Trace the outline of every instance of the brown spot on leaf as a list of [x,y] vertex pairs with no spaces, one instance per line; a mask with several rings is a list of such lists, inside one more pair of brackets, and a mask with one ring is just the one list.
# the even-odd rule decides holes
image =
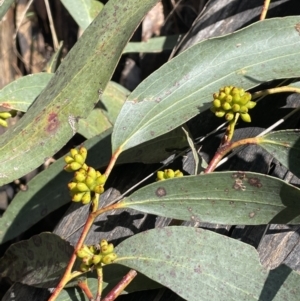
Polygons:
[[194,271],[195,273],[200,274],[201,273],[201,269],[200,265],[196,267],[195,266]]
[[249,178],[248,181],[248,183],[252,186],[259,188],[263,187],[262,186],[261,181],[260,183],[260,179],[256,178]]
[[150,131],[150,135],[153,136],[155,135],[155,132],[154,131]]
[[300,22],[296,24],[295,27],[296,30],[299,34],[300,36]]
[[37,236],[33,236],[32,238],[34,245],[38,247],[39,246],[42,244],[42,238],[41,240],[40,236],[36,235]]
[[6,102],[2,103],[1,102],[1,107],[8,108],[8,109],[12,109],[12,106],[8,103],[4,103]]
[[253,218],[255,216],[255,212],[251,212],[249,215],[250,218]]
[[59,122],[57,113],[56,113],[53,112],[49,114],[47,121],[48,121],[48,126],[47,124],[46,131],[48,132],[52,132],[56,130],[58,128]]
[[167,194],[165,188],[161,187],[157,188],[157,189],[155,193],[158,197],[162,197],[166,195]]

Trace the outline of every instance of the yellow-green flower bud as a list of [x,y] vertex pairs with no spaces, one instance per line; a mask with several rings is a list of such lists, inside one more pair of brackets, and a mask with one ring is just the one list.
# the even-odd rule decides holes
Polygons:
[[76,186],[77,186],[77,182],[69,182],[68,185],[68,189],[71,191],[77,191]]
[[240,109],[240,113],[248,113],[248,108],[245,106],[241,106]]
[[252,101],[249,101],[245,106],[249,109],[251,109],[255,107],[256,106],[256,102]]
[[76,171],[81,168],[82,165],[79,163],[75,161],[69,164],[70,168],[74,171]]
[[8,124],[6,120],[2,119],[0,119],[0,125],[4,127],[8,127]]
[[5,112],[0,112],[0,118],[4,119],[8,119],[8,118],[12,117],[11,113],[7,111],[3,111]]
[[89,191],[89,189],[87,185],[85,183],[79,182],[78,184],[77,182],[76,189],[80,192],[85,192]]
[[218,99],[219,98],[222,102],[226,97],[227,95],[223,92],[220,92]]
[[87,175],[94,179],[96,179],[96,171],[93,167],[89,167],[87,171]]
[[83,263],[89,266],[93,264],[92,260],[92,256],[86,256],[88,257],[84,257],[82,260]]
[[105,246],[102,246],[101,249],[101,253],[102,255],[106,255],[112,253],[114,251],[114,247],[112,243],[109,244]]
[[232,86],[227,86],[223,88],[222,88],[227,95],[229,95],[232,89]]
[[84,179],[86,180],[84,181],[87,186],[88,186],[90,190],[93,190],[96,185],[95,180],[95,179],[90,176],[88,176]]
[[90,203],[91,201],[91,194],[90,192],[86,192],[82,197],[81,201],[83,205],[84,204],[85,205]]
[[230,112],[225,115],[225,119],[228,121],[230,121],[234,119],[234,114]]
[[164,177],[164,172],[162,171],[158,171],[157,174],[157,181],[161,180],[165,180]]
[[109,264],[114,262],[114,261],[117,257],[118,256],[114,253],[110,253],[110,254],[104,256],[101,261],[103,264]]
[[97,249],[94,245],[90,245],[89,247],[88,245],[89,250],[94,254],[96,254],[98,250]]
[[99,264],[97,263],[101,262],[102,258],[102,255],[98,254],[100,255],[94,255],[92,258],[92,263],[95,264]]
[[221,106],[221,101],[219,99],[215,99],[213,102],[213,106],[216,108],[220,108]]
[[246,105],[251,99],[251,94],[247,92],[247,93],[244,94],[241,98],[239,103],[241,104],[239,105]]
[[101,185],[97,185],[96,187],[95,185],[94,191],[95,193],[102,194],[104,191],[104,187]]
[[231,95],[227,95],[225,99],[227,103],[228,101],[228,103],[232,102],[232,96]]
[[74,179],[74,180],[78,182],[82,182],[85,181],[86,177],[85,174],[84,174],[81,172],[77,172],[79,171],[75,172]]
[[80,193],[76,193],[72,195],[72,201],[76,202],[80,202],[84,194],[84,192],[78,192]]
[[70,152],[71,156],[74,158],[75,155],[78,154],[78,150],[76,149],[71,149]]
[[64,159],[64,161],[68,164],[72,163],[73,161],[74,163],[74,158],[70,156],[66,156]]
[[83,263],[81,263],[80,266],[80,268],[79,268],[81,272],[88,272],[90,270],[90,266],[87,265]]
[[168,178],[166,179],[170,178],[174,178],[174,171],[171,169],[166,169],[165,172],[165,178]]
[[215,116],[219,117],[223,117],[225,115],[225,111],[223,110],[219,110],[215,112]]
[[85,160],[81,154],[77,154],[74,156],[74,160],[82,166],[84,164]]
[[86,148],[82,146],[81,148],[80,146],[79,153],[83,158],[85,162],[86,159],[87,157],[87,149]]
[[225,102],[222,106],[222,108],[226,111],[230,110],[231,109],[231,105],[227,102]]
[[90,250],[88,246],[84,245],[76,252],[77,257],[82,258],[90,256],[93,256],[93,254]]
[[177,177],[183,177],[183,174],[180,170],[176,170],[174,174],[176,178]]
[[102,247],[106,247],[108,245],[108,241],[104,239],[103,238],[100,242],[100,246],[102,250]]
[[97,177],[96,182],[97,185],[101,185],[105,184],[105,183],[107,179],[107,177],[103,174],[104,175],[99,175],[101,176]]
[[236,104],[235,103],[232,107],[232,111],[235,113],[239,112],[240,109],[240,105]]
[[249,114],[247,113],[242,113],[241,116],[242,120],[246,122],[251,122],[251,118]]

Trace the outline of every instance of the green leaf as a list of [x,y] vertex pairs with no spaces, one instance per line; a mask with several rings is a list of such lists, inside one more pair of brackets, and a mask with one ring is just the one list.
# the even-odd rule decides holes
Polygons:
[[38,96],[41,92],[47,85],[54,74],[46,73],[36,73],[38,74],[33,74],[22,77],[18,79],[7,85],[0,90],[0,106],[10,109],[18,110],[19,111],[26,112],[28,108]]
[[100,2],[96,0],[61,0],[61,1],[66,8],[79,26],[80,27],[84,30],[86,29],[93,20],[103,8],[103,4]]
[[[124,266],[120,265],[107,265],[103,267],[103,281],[104,279],[103,288],[103,292],[102,296],[105,296],[114,286],[118,284],[130,269]],[[125,289],[122,293],[123,294],[139,291],[153,289],[161,288],[162,286],[142,274],[138,273],[138,274],[133,280]],[[87,297],[83,294],[81,290],[77,290],[73,288],[68,288],[62,291],[56,300],[59,301],[67,301],[72,300],[76,301],[81,300],[81,301],[86,300],[88,301]],[[92,292],[96,292],[98,283],[95,271],[93,274],[89,273],[87,278],[88,286]]]
[[14,3],[14,0],[3,0],[5,1],[1,1],[0,10],[0,22],[1,20],[8,10],[10,6]]
[[12,281],[34,286],[46,288],[55,287],[62,276],[73,252],[74,248],[66,241],[54,234],[50,233],[41,233],[43,234],[36,235],[25,241],[18,242],[10,246],[4,255],[0,260],[0,273],[1,277],[8,277]]
[[144,212],[181,220],[226,224],[240,224],[255,225],[271,223],[287,223],[296,224],[300,222],[300,190],[277,178],[255,173],[230,171],[231,172],[217,172],[195,176],[186,176],[182,178],[177,178],[156,182],[138,190],[118,204],[118,208],[131,208]]
[[47,86],[21,120],[13,127],[8,129],[2,136],[0,148],[1,167],[0,174],[0,186],[22,176],[42,164],[46,158],[54,154],[77,132],[77,120],[88,117],[99,97],[99,91],[102,92],[110,79],[126,43],[145,14],[158,0],[149,0],[141,2],[137,0],[124,1],[110,0],[91,25],[87,28],[82,36],[68,54]]
[[115,124],[112,141],[114,153],[118,148],[125,150],[170,131],[189,120],[200,112],[210,107],[213,93],[218,91],[222,86],[231,85],[242,87],[247,90],[256,86],[263,82],[274,79],[295,77],[300,76],[300,70],[295,62],[299,58],[300,48],[299,32],[294,27],[299,21],[299,17],[294,17],[276,18],[258,22],[233,34],[207,40],[193,46],[176,57],[152,74],[137,87],[131,94],[122,109]]
[[180,35],[170,35],[172,36],[156,37],[152,38],[145,42],[129,42],[125,48],[123,52],[123,54],[128,53],[152,53],[161,52],[165,50],[172,50],[175,46],[178,40],[179,36]]
[[207,230],[196,228],[176,226],[150,230],[133,236],[121,243],[114,251],[119,255],[115,262],[125,265],[142,273],[172,290],[187,301],[234,300],[238,301],[269,300],[278,301],[285,300],[294,301],[299,300],[300,289],[299,285],[300,275],[284,265],[274,270],[268,270],[261,266],[256,250],[251,246]]
[[300,177],[300,130],[288,130],[278,131],[270,133],[258,138],[258,144],[265,149],[284,165],[288,169],[298,177]]
[[105,89],[100,101],[97,106],[90,114],[87,119],[79,119],[79,124],[78,133],[82,135],[88,139],[100,134],[113,126],[122,106],[130,92],[126,89],[120,85],[114,82],[109,82]]
[[58,48],[55,52],[51,57],[45,68],[46,72],[49,73],[55,73],[61,61],[62,55],[63,45],[63,41],[60,41]]

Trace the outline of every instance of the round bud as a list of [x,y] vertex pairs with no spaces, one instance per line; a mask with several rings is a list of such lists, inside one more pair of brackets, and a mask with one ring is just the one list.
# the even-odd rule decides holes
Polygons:
[[224,92],[220,92],[219,96],[219,100],[223,101],[226,97],[227,96]]
[[79,192],[81,193],[77,193],[73,194],[72,199],[72,201],[76,202],[80,202],[84,194],[83,192]]
[[235,103],[232,107],[232,111],[235,113],[240,111],[240,105],[236,104]]
[[174,171],[171,169],[166,169],[165,172],[165,177],[166,179],[170,178],[174,178]]
[[71,191],[77,191],[76,187],[77,183],[75,182],[69,182],[68,185],[68,189]]
[[87,265],[83,263],[81,263],[79,268],[81,272],[88,272],[90,269],[91,268]]
[[92,259],[93,256],[87,256],[83,258],[82,261],[83,263],[89,266],[93,264]]
[[101,185],[105,184],[105,183],[107,179],[108,178],[104,175],[99,175],[101,176],[97,177],[96,181],[97,185]]
[[248,108],[245,106],[241,106],[240,109],[240,113],[248,113]]
[[232,87],[231,86],[227,86],[224,88],[224,92],[228,95],[229,95],[232,89]]
[[83,165],[85,161],[81,154],[77,154],[74,156],[74,160],[82,166]]
[[6,111],[7,112],[0,112],[0,118],[4,119],[8,119],[9,118],[12,116],[11,113]]
[[4,127],[8,127],[8,125],[7,121],[0,118],[0,125]]
[[108,245],[108,241],[104,239],[100,241],[100,245],[101,249],[102,247],[106,247]]
[[104,256],[101,261],[103,264],[109,264],[114,262],[114,261],[117,257],[118,256],[114,253],[110,253],[110,254]]
[[215,116],[219,117],[223,117],[225,115],[225,111],[223,110],[219,110],[215,112]]
[[83,196],[81,200],[82,204],[87,205],[85,204],[89,204],[91,200],[91,194],[90,192],[86,192]]
[[241,98],[239,103],[241,104],[239,105],[246,105],[251,99],[251,94],[247,92],[247,93],[244,94]]
[[232,102],[232,96],[231,95],[227,95],[225,99],[227,103],[228,101],[228,103]]
[[92,258],[92,263],[94,264],[98,264],[102,259],[102,255],[94,255]]
[[96,170],[92,167],[88,167],[87,173],[88,175],[89,176],[94,179],[96,178]]
[[241,116],[242,120],[246,122],[251,122],[251,118],[249,114],[247,113],[242,113]]
[[114,251],[114,247],[112,243],[109,244],[105,246],[102,246],[101,249],[101,253],[102,255],[106,255],[112,253]]
[[66,156],[64,159],[64,161],[68,164],[72,163],[74,160],[71,156]]
[[95,180],[95,179],[90,176],[88,176],[84,179],[86,180],[84,181],[87,186],[88,186],[90,190],[93,190],[96,185]]
[[250,109],[254,108],[256,106],[256,102],[252,101],[249,101],[246,105],[247,108]]
[[70,168],[74,171],[76,171],[82,167],[82,165],[75,161],[69,164]]
[[234,119],[234,114],[230,112],[225,115],[225,119],[228,121],[230,121]]
[[89,191],[89,190],[88,186],[84,183],[77,183],[76,188],[79,192],[85,192]]
[[87,149],[86,148],[82,146],[81,148],[80,146],[79,153],[83,158],[85,162],[87,155]]
[[219,99],[215,99],[213,102],[213,106],[216,108],[220,108],[221,106],[221,101]]
[[101,194],[104,192],[104,188],[103,185],[99,185],[95,186],[96,187],[92,190],[96,193]]
[[230,110],[231,109],[231,105],[227,102],[225,102],[222,106],[222,108],[226,111]]
[[70,152],[71,156],[74,158],[75,155],[79,153],[78,152],[77,149],[71,149]]
[[77,182],[81,182],[85,181],[86,177],[85,174],[82,173],[77,171],[78,172],[75,172],[74,178]]
[[176,170],[175,173],[175,177],[183,177],[183,173],[179,170]]
[[162,171],[158,171],[157,174],[157,181],[162,180],[164,180],[164,172]]

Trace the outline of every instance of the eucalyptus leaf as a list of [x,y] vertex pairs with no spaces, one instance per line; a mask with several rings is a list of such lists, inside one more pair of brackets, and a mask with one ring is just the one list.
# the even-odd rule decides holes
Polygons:
[[115,262],[125,265],[142,273],[172,290],[187,301],[233,300],[240,301],[267,300],[280,301],[284,300],[295,301],[299,300],[300,289],[298,284],[300,280],[300,275],[289,268],[283,265],[274,270],[268,270],[261,266],[257,251],[251,246],[208,230],[196,228],[176,226],[150,230],[133,236],[121,243],[114,251],[119,255]]
[[10,6],[14,3],[14,0],[4,0],[0,2],[0,22],[1,20],[8,10]]
[[298,177],[300,177],[300,130],[294,129],[296,130],[287,130],[272,132],[258,138],[258,144],[265,149],[284,165],[288,169]]
[[42,164],[46,158],[56,153],[77,131],[79,119],[88,117],[95,105],[110,79],[123,50],[133,32],[144,16],[158,0],[149,0],[141,2],[137,0],[122,1],[110,0],[74,46],[60,65],[52,79],[27,112],[15,126],[7,130],[2,136],[0,148],[1,167],[0,174],[0,186],[8,183],[15,179],[20,177]]
[[0,91],[0,106],[12,110],[12,109],[23,112],[26,112],[29,107],[47,85],[53,76],[53,74],[49,73],[36,73],[38,74],[33,74],[22,77],[12,82],[4,87]]
[[255,225],[273,223],[292,224],[296,224],[300,222],[300,190],[280,179],[256,173],[231,171],[229,172],[217,172],[195,176],[187,176],[180,178],[175,178],[157,182],[144,187],[135,192],[118,204],[118,208],[132,208],[143,212],[176,219],[198,222],[204,222],[226,224],[240,224]]
[[66,8],[79,26],[84,30],[85,30],[98,14],[103,8],[103,4],[99,1],[95,0],[61,0],[61,1]]
[[57,235],[50,233],[42,233],[32,237],[28,240],[18,242],[10,246],[4,255],[0,260],[0,273],[1,277],[9,277],[10,281],[46,288],[55,287],[58,283],[63,274],[71,256],[74,250],[70,243],[64,240]]
[[122,109],[115,125],[112,138],[113,152],[125,150],[139,144],[152,139],[169,131],[189,120],[200,112],[210,107],[213,93],[218,91],[222,86],[229,85],[241,87],[247,90],[267,81],[275,79],[296,77],[300,75],[300,70],[295,62],[299,58],[300,48],[300,40],[296,25],[299,21],[299,16],[294,17],[276,18],[258,22],[232,34],[207,40],[196,44],[180,54],[148,77],[132,92]]
[[156,37],[152,38],[147,41],[143,42],[129,42],[125,48],[123,52],[123,54],[128,53],[152,53],[161,52],[165,50],[172,50],[175,46],[176,45],[179,38],[179,35],[170,35],[172,36]]

